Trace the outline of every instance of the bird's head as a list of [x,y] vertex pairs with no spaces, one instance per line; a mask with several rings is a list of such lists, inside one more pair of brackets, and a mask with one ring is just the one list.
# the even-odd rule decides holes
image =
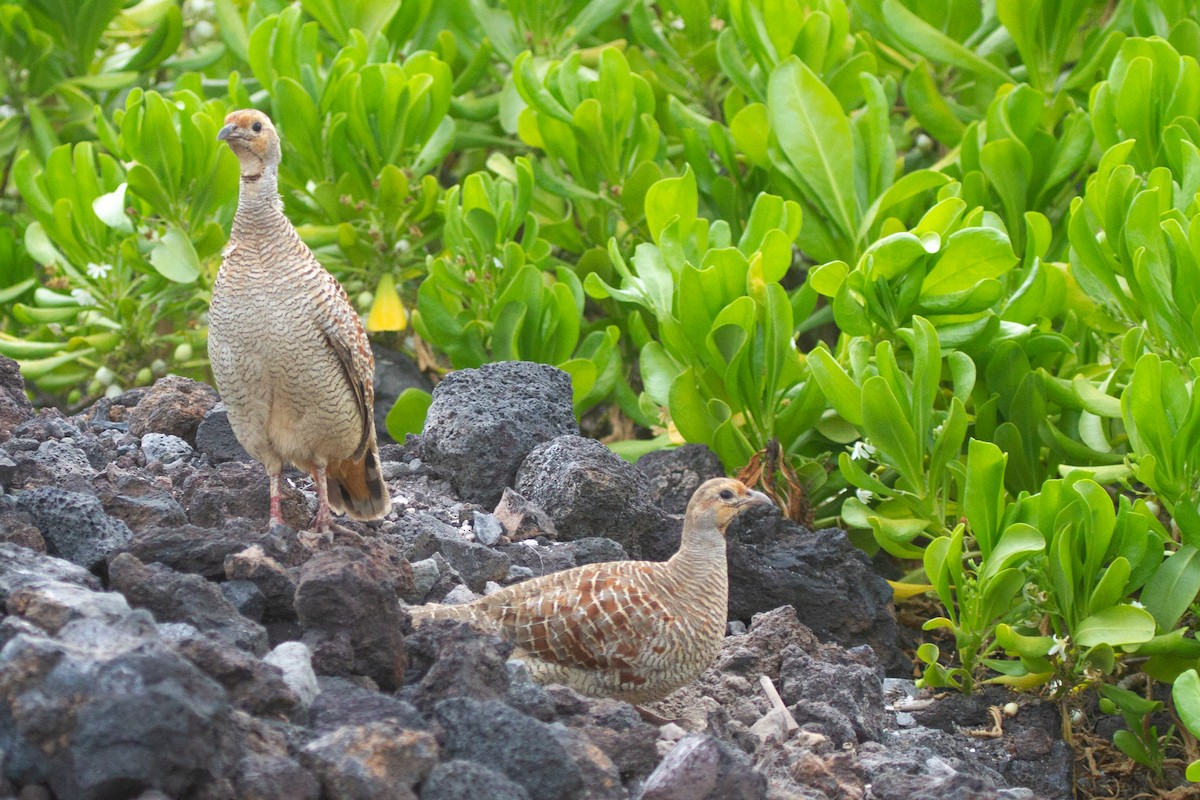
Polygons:
[[772,501],[763,493],[750,489],[739,481],[727,478],[716,478],[707,481],[700,486],[693,495],[688,505],[685,517],[687,521],[696,524],[710,524],[723,534],[730,522],[742,511],[750,506],[761,505],[772,505]]
[[242,177],[253,179],[259,176],[268,168],[276,167],[280,160],[280,148],[279,139],[275,129],[269,118],[263,113],[254,109],[234,110],[225,117],[225,124],[217,133],[217,139],[226,141],[238,158],[241,164]]

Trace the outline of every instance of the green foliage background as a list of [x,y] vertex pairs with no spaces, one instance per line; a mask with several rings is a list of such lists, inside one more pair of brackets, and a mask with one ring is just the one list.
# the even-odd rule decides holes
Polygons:
[[[615,445],[628,454],[687,441],[708,443],[731,472],[756,463],[777,440],[783,459],[767,482],[796,478],[818,520],[851,528],[861,545],[918,565],[897,590],[934,593],[945,608],[918,654],[927,684],[971,691],[981,679],[1039,688],[1065,701],[1076,687],[1107,684],[1132,669],[1178,685],[1182,722],[1200,724],[1199,646],[1192,635],[1200,577],[1200,65],[1200,24],[1195,0],[662,0],[352,0],[27,1],[0,5],[0,353],[16,358],[39,400],[77,406],[174,371],[203,378],[206,303],[236,203],[237,163],[214,136],[228,110],[255,105],[275,119],[285,147],[280,181],[287,213],[322,261],[341,279],[381,341],[420,352],[445,370],[513,358],[555,363],[572,374],[577,412],[636,424],[654,436]],[[1135,723],[1116,744],[1160,777],[1165,758],[1158,731]],[[405,394],[387,420],[395,435],[420,428],[429,397]],[[1135,722],[1154,710],[1107,687],[1101,704]]]

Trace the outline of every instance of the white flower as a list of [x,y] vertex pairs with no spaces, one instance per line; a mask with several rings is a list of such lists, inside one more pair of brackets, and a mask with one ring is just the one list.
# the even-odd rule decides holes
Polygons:
[[80,306],[93,306],[98,303],[95,299],[86,289],[77,288],[70,291],[71,296],[73,297]]
[[90,261],[85,268],[88,277],[94,280],[99,280],[106,277],[113,268],[112,264],[98,264]]
[[1060,637],[1056,635],[1053,638],[1054,643],[1047,654],[1048,657],[1065,656],[1069,642],[1069,637]]
[[858,500],[864,504],[869,504],[874,498],[874,494],[870,490],[859,488],[855,493]]
[[685,29],[685,20],[681,17],[676,17],[671,19],[668,24],[670,28],[677,31],[681,31]]
[[499,270],[503,269],[504,265],[500,258],[493,256],[493,264],[496,269]]
[[864,460],[872,458],[876,453],[876,448],[864,440],[859,440],[854,443],[850,456],[852,460]]
[[1130,600],[1129,605],[1139,609],[1144,609],[1145,607],[1143,603],[1138,600],[1134,599],[1135,600]]

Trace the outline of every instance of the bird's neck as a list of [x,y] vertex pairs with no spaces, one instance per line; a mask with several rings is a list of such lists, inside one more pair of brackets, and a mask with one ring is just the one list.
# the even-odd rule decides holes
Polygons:
[[670,568],[688,583],[703,586],[713,580],[718,575],[723,579],[726,573],[726,539],[710,521],[685,519],[684,530],[679,551],[669,560]]
[[278,172],[276,166],[267,166],[257,174],[242,174],[237,207],[233,224],[233,238],[262,229],[277,226],[282,215],[282,203],[278,189]]

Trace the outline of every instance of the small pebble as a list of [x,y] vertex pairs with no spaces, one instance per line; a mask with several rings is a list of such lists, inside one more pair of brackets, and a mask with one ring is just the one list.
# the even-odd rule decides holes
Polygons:
[[473,529],[476,540],[482,544],[491,546],[497,543],[504,532],[503,528],[499,520],[494,514],[477,511],[474,512]]
[[445,597],[442,602],[446,605],[456,605],[471,602],[479,597],[465,585],[461,584],[452,589]]
[[746,634],[747,630],[745,623],[740,620],[733,620],[728,622],[727,635],[732,636],[740,636]]
[[505,578],[505,583],[513,583],[532,578],[536,575],[531,568],[520,565],[511,565]]
[[424,598],[432,588],[440,575],[440,569],[436,561],[432,558],[426,558],[411,563],[413,573],[414,585],[413,597],[419,600]]

